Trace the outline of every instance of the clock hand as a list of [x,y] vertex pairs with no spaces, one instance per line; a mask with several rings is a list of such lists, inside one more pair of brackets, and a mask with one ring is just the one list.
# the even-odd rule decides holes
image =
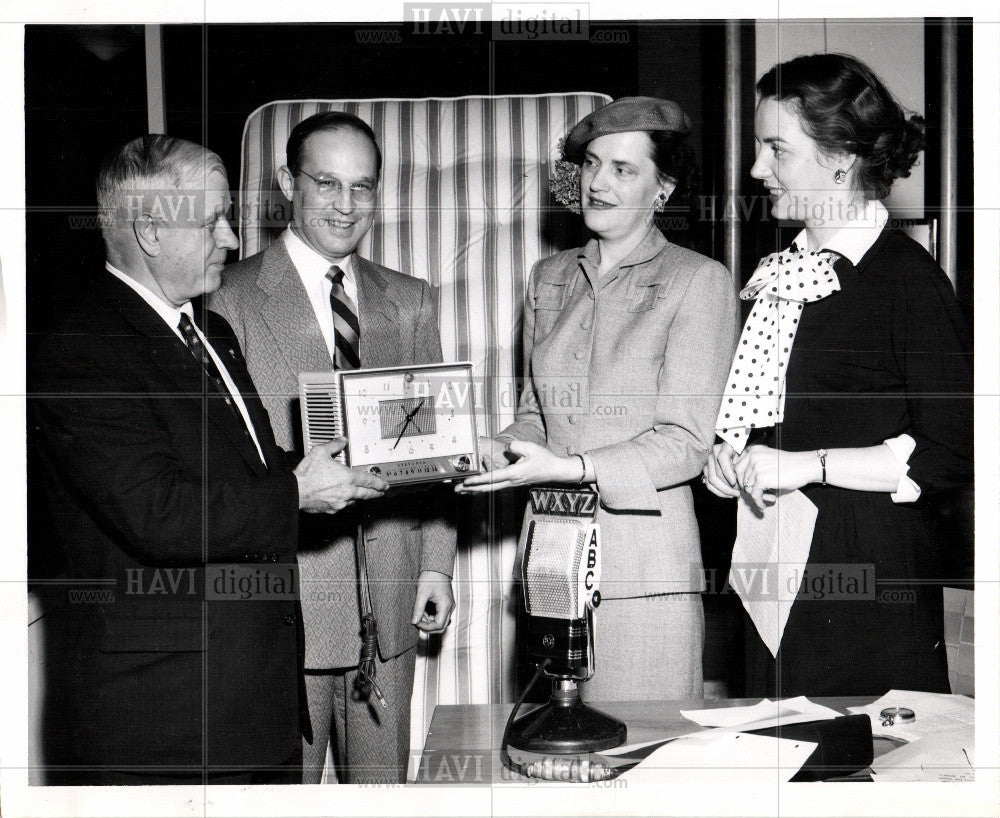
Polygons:
[[404,423],[403,427],[392,448],[394,450],[398,445],[406,430],[410,424],[412,420],[411,416],[407,416]]
[[417,405],[413,410],[408,412],[404,409],[404,420],[400,423],[405,426],[406,422],[412,419],[422,406],[425,400],[421,400],[420,404]]

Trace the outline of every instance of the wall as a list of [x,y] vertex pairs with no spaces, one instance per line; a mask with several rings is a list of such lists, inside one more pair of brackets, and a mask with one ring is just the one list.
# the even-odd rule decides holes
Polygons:
[[[760,76],[776,63],[806,54],[826,52],[847,53],[867,63],[880,77],[905,109],[926,116],[925,93],[924,19],[838,20],[803,20],[758,21],[756,25],[756,78]],[[898,180],[886,204],[894,215],[907,218],[924,218],[924,165],[922,159],[907,179]]]

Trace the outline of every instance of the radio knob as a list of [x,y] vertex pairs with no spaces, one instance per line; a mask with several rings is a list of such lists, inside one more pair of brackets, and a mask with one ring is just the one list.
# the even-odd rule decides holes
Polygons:
[[381,469],[377,466],[373,465],[368,468],[368,472],[375,475],[381,475]]
[[471,467],[471,459],[465,454],[454,459],[452,463],[455,469],[460,472],[468,471]]

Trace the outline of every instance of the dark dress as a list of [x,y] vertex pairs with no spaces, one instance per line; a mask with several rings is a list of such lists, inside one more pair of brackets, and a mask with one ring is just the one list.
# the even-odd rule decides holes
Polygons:
[[916,503],[894,503],[888,493],[857,491],[812,483],[801,490],[819,509],[806,573],[789,617],[777,659],[773,659],[747,618],[747,696],[880,695],[892,688],[949,692],[943,626],[940,556],[926,508],[937,491],[972,482],[972,343],[949,282],[934,260],[916,243],[898,231],[886,228],[856,267],[845,257],[835,263],[842,290],[805,306],[788,365],[784,419],[778,427],[761,431],[750,440],[788,451],[874,446],[906,432],[916,441],[908,474],[923,491]]

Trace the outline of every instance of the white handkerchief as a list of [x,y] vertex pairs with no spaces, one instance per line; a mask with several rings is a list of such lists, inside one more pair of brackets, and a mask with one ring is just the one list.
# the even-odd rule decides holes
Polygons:
[[775,657],[808,560],[817,513],[816,507],[800,490],[778,495],[776,502],[760,513],[742,497],[739,501],[736,536],[729,579],[730,586],[736,591],[762,639]]

